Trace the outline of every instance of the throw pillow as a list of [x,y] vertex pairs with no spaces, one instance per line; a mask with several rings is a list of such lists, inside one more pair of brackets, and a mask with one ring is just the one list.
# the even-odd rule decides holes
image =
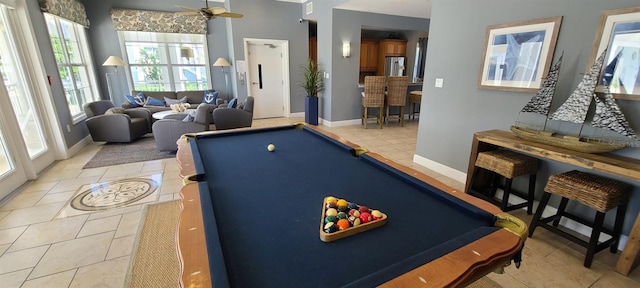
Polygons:
[[104,113],[105,115],[118,114],[124,114],[125,109],[121,107],[114,107],[110,108]]
[[152,97],[148,97],[144,106],[146,107],[151,106],[157,106],[164,107],[165,105],[164,101]]
[[187,103],[187,96],[185,96],[180,99],[175,99],[164,97],[165,101],[167,107],[171,107],[169,106],[173,104]]
[[144,94],[143,93],[139,93],[135,96],[127,95],[125,95],[126,100],[133,106],[131,107],[140,107],[146,104],[146,98]]
[[237,102],[237,98],[235,98],[231,100],[228,105],[227,108],[236,108]]
[[216,100],[219,94],[220,93],[216,91],[206,90],[205,92],[204,90],[204,95],[202,103],[211,104],[216,104]]

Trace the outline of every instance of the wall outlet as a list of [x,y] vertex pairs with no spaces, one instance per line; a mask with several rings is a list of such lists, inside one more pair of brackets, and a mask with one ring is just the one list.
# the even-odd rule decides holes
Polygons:
[[66,126],[67,130],[67,132],[71,132],[71,127],[68,123]]
[[443,87],[443,83],[444,79],[442,78],[436,78],[435,81],[435,87],[437,88],[441,88]]
[[324,72],[324,77],[325,79],[329,79],[330,77],[329,72]]

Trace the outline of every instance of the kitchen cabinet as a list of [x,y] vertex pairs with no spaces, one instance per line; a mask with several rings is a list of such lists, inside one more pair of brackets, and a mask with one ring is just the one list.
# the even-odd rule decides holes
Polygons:
[[360,71],[370,71],[374,72],[377,71],[378,67],[379,48],[379,44],[377,40],[364,40],[364,38],[361,42],[360,57]]
[[383,53],[383,57],[390,56],[406,56],[406,48],[407,42],[406,40],[384,39],[385,40],[380,40],[379,44],[381,52],[382,55]]
[[309,37],[309,58],[313,61],[317,63],[317,37],[313,36],[314,37]]

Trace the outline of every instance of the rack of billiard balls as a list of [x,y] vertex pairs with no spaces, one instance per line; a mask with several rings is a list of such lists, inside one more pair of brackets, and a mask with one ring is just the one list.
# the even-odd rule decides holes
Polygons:
[[323,205],[322,221],[320,229],[320,237],[323,242],[330,242],[336,240],[362,232],[378,227],[386,223],[387,216],[378,210],[371,209],[363,205],[361,205],[331,196],[324,198]]

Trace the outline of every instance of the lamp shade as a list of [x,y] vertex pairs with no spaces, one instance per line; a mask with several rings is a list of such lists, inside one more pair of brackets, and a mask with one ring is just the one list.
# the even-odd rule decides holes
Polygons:
[[226,59],[221,57],[222,58],[218,58],[212,66],[216,66],[225,67],[231,66],[231,65]]
[[180,51],[181,55],[181,57],[189,58],[193,58],[194,54],[193,53],[193,49],[189,47],[182,47]]
[[350,43],[348,42],[344,42],[342,48],[342,52],[343,58],[349,58],[350,56]]
[[106,66],[126,66],[126,64],[120,57],[116,56],[109,56],[106,61],[101,65]]

